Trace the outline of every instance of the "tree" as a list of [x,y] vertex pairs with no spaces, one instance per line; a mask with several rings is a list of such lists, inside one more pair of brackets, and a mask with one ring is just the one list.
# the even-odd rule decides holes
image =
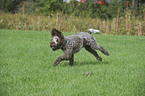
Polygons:
[[23,1],[26,1],[24,0],[1,0],[0,3],[0,7],[1,5],[0,9],[3,10],[8,11],[14,13],[17,6],[18,5]]

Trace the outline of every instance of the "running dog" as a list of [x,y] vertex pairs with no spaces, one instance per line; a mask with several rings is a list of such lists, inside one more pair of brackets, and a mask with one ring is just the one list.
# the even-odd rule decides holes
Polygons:
[[62,33],[62,32],[59,31],[54,28],[51,33],[52,37],[52,39],[50,43],[50,46],[54,52],[55,51],[58,49],[61,49],[64,53],[64,55],[58,57],[54,63],[55,66],[59,64],[62,60],[69,60],[69,64],[72,66],[74,63],[74,54],[81,50],[83,47],[89,52],[95,56],[97,60],[102,61],[102,59],[95,50],[99,50],[103,53],[108,56],[109,54],[102,46],[98,45],[98,43],[96,41],[95,37],[90,34],[94,32],[93,31],[87,32],[81,32],[77,34],[71,36],[65,37],[64,36]]

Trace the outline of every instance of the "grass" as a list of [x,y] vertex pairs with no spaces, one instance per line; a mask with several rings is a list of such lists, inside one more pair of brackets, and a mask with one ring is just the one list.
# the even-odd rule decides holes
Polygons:
[[[74,66],[70,67],[67,61],[60,62],[62,63],[55,67],[54,68],[53,64],[55,60],[58,56],[64,54],[59,50],[55,52],[50,49],[49,44],[51,39],[50,32],[30,31],[1,30],[0,31],[0,81],[0,92],[1,96],[62,96],[144,96],[145,94],[145,49],[145,37],[125,36],[101,35],[95,35],[96,38],[99,44],[103,46],[107,49],[111,56],[106,56],[99,52],[98,52],[103,59],[103,62],[98,61],[90,54],[83,49],[79,53],[75,54],[75,62]],[[94,73],[90,76],[85,76],[84,74],[86,71]],[[75,33],[64,33],[65,36],[71,35]]]

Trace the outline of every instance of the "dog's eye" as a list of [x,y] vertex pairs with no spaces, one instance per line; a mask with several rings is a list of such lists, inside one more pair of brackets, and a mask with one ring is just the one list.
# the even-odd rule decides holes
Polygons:
[[56,41],[58,42],[58,38]]

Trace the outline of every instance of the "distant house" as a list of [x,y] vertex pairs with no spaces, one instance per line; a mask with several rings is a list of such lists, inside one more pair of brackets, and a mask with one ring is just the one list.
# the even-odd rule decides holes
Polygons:
[[[74,1],[82,2],[86,2],[86,0],[76,0]],[[63,0],[63,2],[71,3],[70,2],[71,0]]]
[[63,0],[63,2],[65,2],[69,3],[71,1],[69,0]]
[[[91,1],[98,4],[107,5],[112,2],[110,1],[112,0],[93,0]],[[70,2],[71,0],[63,0],[63,2],[71,3]],[[86,0],[77,0],[75,1],[82,2],[86,2]]]
[[97,0],[96,3],[98,4],[107,5],[111,2],[108,2],[111,0]]
[[[113,2],[111,1],[113,0],[89,0],[95,3],[103,5],[107,5]],[[86,2],[88,0],[76,0],[74,1],[82,2]],[[63,0],[63,2],[71,3],[70,2],[71,0]],[[130,5],[129,6],[132,4],[128,1],[126,1],[126,5]],[[121,0],[115,0],[119,3]]]

